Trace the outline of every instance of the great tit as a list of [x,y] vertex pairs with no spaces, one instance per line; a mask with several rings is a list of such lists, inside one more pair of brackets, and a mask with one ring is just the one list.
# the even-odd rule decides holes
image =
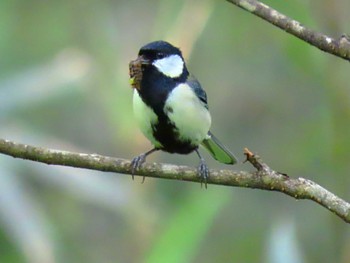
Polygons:
[[209,170],[204,159],[198,151],[199,145],[204,146],[213,157],[220,162],[226,164],[233,164],[237,163],[236,157],[222,144],[218,140],[209,130],[211,125],[211,116],[208,109],[206,92],[202,88],[199,82],[188,71],[180,49],[164,41],[156,41],[145,45],[139,51],[137,59],[130,62],[129,66],[130,74],[130,83],[134,89],[133,98],[133,104],[134,114],[141,130],[154,146],[151,150],[140,155],[134,158],[131,163],[132,171],[132,176],[145,161],[147,156],[154,152],[159,150],[171,153],[188,154],[192,152],[196,152],[200,160],[198,171],[202,183],[206,184],[209,174]]

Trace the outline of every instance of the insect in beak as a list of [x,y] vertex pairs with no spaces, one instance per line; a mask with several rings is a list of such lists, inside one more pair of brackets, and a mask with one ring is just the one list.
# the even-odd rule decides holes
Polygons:
[[142,66],[145,65],[149,65],[150,63],[150,61],[141,55],[135,60],[130,61],[129,66],[129,74],[130,78],[129,80],[132,87],[132,88],[136,88],[138,91],[140,88],[142,77]]

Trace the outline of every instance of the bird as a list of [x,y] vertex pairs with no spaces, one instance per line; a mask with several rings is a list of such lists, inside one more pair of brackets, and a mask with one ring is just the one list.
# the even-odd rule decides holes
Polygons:
[[214,159],[225,164],[236,164],[238,160],[213,134],[210,130],[211,124],[211,116],[209,110],[206,93],[198,81],[188,70],[180,49],[165,41],[159,40],[147,44],[140,48],[137,58],[129,63],[130,83],[133,89],[133,109],[136,120],[143,134],[153,145],[152,149],[133,158],[131,162],[132,177],[145,161],[147,156],[157,151],[180,154],[188,154],[195,152],[199,158],[197,172],[201,182],[207,187],[207,181],[209,177],[209,169],[199,150],[200,145],[204,147]]

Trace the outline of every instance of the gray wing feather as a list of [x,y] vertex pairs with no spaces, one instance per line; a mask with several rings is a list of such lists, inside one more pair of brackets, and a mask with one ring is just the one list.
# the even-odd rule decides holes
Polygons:
[[[229,164],[234,164],[238,161],[236,157],[209,131],[208,133],[208,137],[201,143],[203,147],[207,149],[210,154],[217,160],[222,163]],[[208,109],[207,97],[206,93],[198,81],[194,76],[190,75],[186,81],[188,85],[189,85],[196,95],[202,102],[204,107]]]
[[197,79],[192,75],[190,75],[186,81],[187,83],[192,89],[199,99],[203,102],[204,106],[208,109],[207,97],[206,93],[202,87],[201,86]]

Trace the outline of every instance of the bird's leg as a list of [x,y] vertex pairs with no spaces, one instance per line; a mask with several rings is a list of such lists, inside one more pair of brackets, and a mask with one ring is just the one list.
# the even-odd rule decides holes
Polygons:
[[197,154],[200,159],[200,162],[198,168],[197,167],[198,174],[201,179],[201,187],[204,182],[205,188],[207,188],[207,180],[209,176],[209,169],[204,159],[200,154],[197,147],[195,150]]
[[[132,178],[134,181],[134,175],[136,170],[140,168],[140,167],[145,161],[147,156],[154,152],[159,150],[158,148],[154,148],[132,159],[131,163],[132,173]],[[142,183],[144,182],[145,178],[145,176],[143,176],[143,180]]]

